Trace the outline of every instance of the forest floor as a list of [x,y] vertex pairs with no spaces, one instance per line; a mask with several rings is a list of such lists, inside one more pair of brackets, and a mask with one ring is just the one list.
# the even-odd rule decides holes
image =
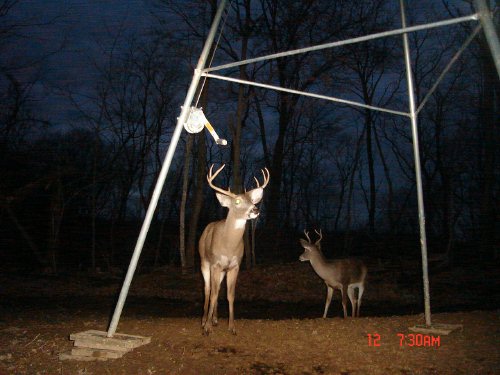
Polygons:
[[203,283],[199,272],[182,275],[178,268],[168,267],[135,276],[116,332],[151,337],[151,342],[126,354],[122,358],[88,362],[58,359],[60,354],[71,350],[70,334],[92,329],[106,331],[116,302],[116,296],[121,286],[121,278],[107,274],[91,275],[80,274],[52,276],[10,272],[0,272],[0,374],[343,374],[500,374],[499,336],[500,332],[500,302],[497,268],[457,267],[430,271],[432,323],[460,324],[462,328],[447,335],[431,334],[413,337],[409,327],[425,323],[420,273],[417,266],[384,264],[380,261],[369,265],[370,273],[361,310],[361,318],[342,318],[338,291],[334,296],[328,319],[322,319],[326,289],[307,263],[298,263],[264,266],[241,271],[238,280],[235,307],[237,336],[227,331],[227,304],[221,295],[219,309],[219,324],[210,336],[202,336],[201,323]]

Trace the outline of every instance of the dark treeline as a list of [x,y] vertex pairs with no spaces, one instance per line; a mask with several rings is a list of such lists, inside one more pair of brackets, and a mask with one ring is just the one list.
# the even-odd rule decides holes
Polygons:
[[[45,78],[41,65],[47,56],[3,60],[0,69],[0,261],[3,265],[64,272],[68,270],[108,270],[127,266],[184,97],[217,5],[215,1],[156,0],[148,3],[152,11],[151,28],[146,34],[127,39],[120,48],[106,48],[93,68],[96,78],[90,93],[81,94],[65,86],[57,89],[73,111],[65,126],[55,125],[57,113],[43,113],[37,105],[37,85]],[[374,257],[419,256],[420,247],[414,165],[410,124],[408,117],[211,79],[206,82],[195,98],[221,137],[228,139],[228,147],[218,147],[206,132],[194,135],[183,133],[139,264],[142,271],[172,263],[191,270],[197,263],[197,240],[206,223],[225,215],[205,181],[209,164],[228,164],[216,184],[237,191],[252,187],[254,177],[265,165],[272,175],[262,205],[263,214],[248,231],[245,262],[248,268],[259,262],[296,261],[303,229],[323,229],[325,255],[356,255]],[[499,133],[500,83],[482,33],[477,36],[429,98],[427,93],[475,25],[468,23],[410,34],[417,105],[427,102],[418,115],[427,231],[430,257],[441,256],[448,262],[492,261],[498,255]],[[227,10],[227,18],[211,64],[220,64],[383,31],[400,27],[398,1],[345,1],[233,0]],[[361,102],[369,105],[407,112],[408,104],[401,35],[242,66],[220,72],[228,76]],[[423,2],[407,10],[409,24],[435,21],[474,12],[461,2]],[[16,1],[0,0],[0,53],[5,55],[29,22],[16,13]],[[59,19],[48,20],[52,27]],[[116,40],[125,36],[108,35]]]

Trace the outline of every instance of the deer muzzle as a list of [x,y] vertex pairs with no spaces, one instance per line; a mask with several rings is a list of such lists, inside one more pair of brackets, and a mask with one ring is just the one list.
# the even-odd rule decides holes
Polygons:
[[250,211],[248,217],[249,215],[249,219],[254,219],[258,217],[260,213],[260,211],[258,207],[254,206]]

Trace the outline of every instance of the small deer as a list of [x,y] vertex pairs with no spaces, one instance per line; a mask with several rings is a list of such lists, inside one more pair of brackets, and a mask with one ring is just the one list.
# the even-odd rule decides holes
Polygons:
[[260,202],[263,196],[263,191],[270,179],[269,171],[265,168],[261,170],[264,180],[262,187],[259,183],[258,179],[254,177],[257,184],[256,188],[242,194],[236,194],[213,185],[212,182],[226,165],[222,165],[214,174],[212,165],[207,176],[208,185],[216,191],[216,195],[221,205],[229,209],[226,219],[209,223],[204,230],[199,241],[199,250],[201,262],[201,270],[204,280],[204,312],[202,320],[203,333],[209,336],[213,325],[217,325],[217,300],[222,280],[226,275],[227,289],[227,298],[229,305],[229,331],[236,335],[234,321],[234,302],[236,281],[244,251],[243,237],[247,220],[257,218],[260,212],[256,205]]
[[[342,296],[342,302],[345,319],[347,316],[347,296],[349,297],[352,307],[352,317],[359,316],[361,301],[364,290],[364,284],[367,273],[367,266],[360,260],[352,258],[332,260],[326,260],[321,251],[321,247],[322,231],[314,231],[319,235],[319,239],[313,244],[306,230],[303,231],[308,241],[304,239],[300,239],[300,243],[305,250],[299,257],[300,261],[309,261],[315,271],[324,281],[327,287],[327,294],[323,318],[326,318],[329,306],[332,299],[334,289],[340,289]],[[358,288],[358,298],[356,299],[354,288]]]

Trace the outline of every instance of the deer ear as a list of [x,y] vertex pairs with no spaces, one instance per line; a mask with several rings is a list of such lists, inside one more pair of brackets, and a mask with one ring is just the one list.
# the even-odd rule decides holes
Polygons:
[[217,198],[222,206],[225,207],[229,207],[231,203],[231,197],[225,195],[220,193],[216,193]]
[[263,196],[263,189],[261,188],[257,188],[252,190],[247,193],[249,195],[250,199],[253,204],[256,204],[260,202]]
[[303,239],[300,239],[300,242],[303,248],[304,247],[306,249],[308,249],[310,245],[310,243]]

